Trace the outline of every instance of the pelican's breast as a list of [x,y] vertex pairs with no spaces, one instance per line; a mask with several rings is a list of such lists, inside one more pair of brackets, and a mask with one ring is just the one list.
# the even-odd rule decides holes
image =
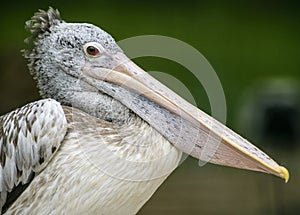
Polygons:
[[12,206],[14,210],[9,212],[39,214],[42,210],[44,214],[60,214],[64,213],[79,214],[85,213],[110,214],[135,214],[150,197],[179,163],[182,153],[174,147],[154,129],[138,117],[130,119],[123,125],[118,125],[98,119],[76,109],[64,107],[69,124],[69,130],[59,150],[42,174],[36,176],[28,188]]

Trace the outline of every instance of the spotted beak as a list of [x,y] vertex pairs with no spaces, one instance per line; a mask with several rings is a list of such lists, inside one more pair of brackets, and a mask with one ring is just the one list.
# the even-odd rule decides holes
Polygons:
[[[146,121],[172,143],[175,147],[192,156],[205,162],[245,169],[263,172],[281,177],[287,182],[289,179],[289,171],[284,167],[279,165],[266,154],[248,141],[216,120],[188,102],[159,82],[130,60],[121,51],[109,57],[110,61],[110,68],[103,66],[103,58],[94,58],[87,62],[83,69],[83,73],[89,80],[94,85],[100,90],[108,94],[118,100]],[[109,88],[103,83],[110,84]]]

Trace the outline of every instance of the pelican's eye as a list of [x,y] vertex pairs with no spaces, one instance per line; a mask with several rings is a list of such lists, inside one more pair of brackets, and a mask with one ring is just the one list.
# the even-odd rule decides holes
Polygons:
[[83,47],[85,54],[89,57],[97,57],[101,55],[101,54],[105,52],[105,50],[102,45],[96,42],[91,42],[84,44]]
[[92,46],[88,46],[86,49],[87,54],[92,55],[90,56],[95,56],[99,54],[99,51],[96,47]]

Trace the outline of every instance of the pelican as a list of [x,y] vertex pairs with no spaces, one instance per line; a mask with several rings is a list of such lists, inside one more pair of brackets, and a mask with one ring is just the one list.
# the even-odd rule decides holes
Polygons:
[[200,159],[205,152],[208,162],[221,165],[263,172],[281,177],[287,181],[289,177],[288,169],[278,164],[262,151],[228,128],[186,101],[149,75],[128,58],[110,35],[101,29],[91,24],[79,23],[67,23],[61,19],[59,11],[50,7],[47,11],[39,10],[25,26],[32,34],[27,42],[31,45],[24,52],[30,72],[36,80],[42,99],[28,104],[0,117],[0,165],[0,202],[2,213],[13,214],[136,214],[181,161],[183,152]]

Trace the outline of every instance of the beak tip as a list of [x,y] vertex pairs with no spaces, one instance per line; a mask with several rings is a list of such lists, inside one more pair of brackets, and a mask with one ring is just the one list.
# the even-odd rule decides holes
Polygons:
[[279,167],[280,169],[279,176],[285,180],[285,182],[286,184],[289,180],[289,172],[285,167],[281,166]]

